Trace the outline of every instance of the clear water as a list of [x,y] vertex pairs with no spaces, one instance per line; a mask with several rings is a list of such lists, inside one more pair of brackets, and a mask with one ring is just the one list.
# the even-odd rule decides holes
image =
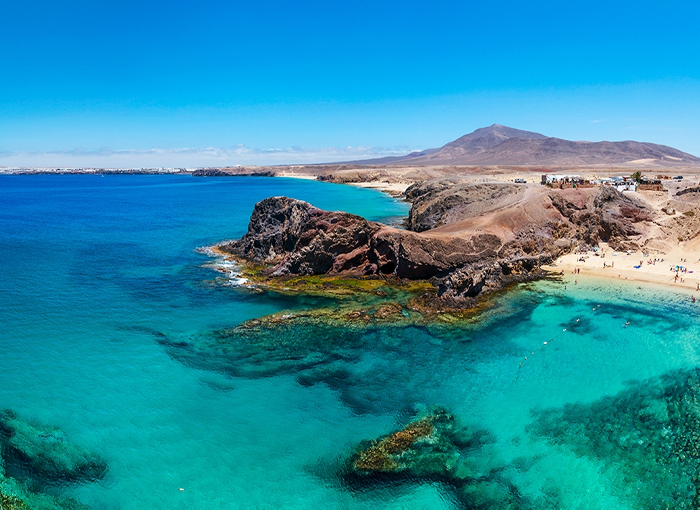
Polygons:
[[[154,331],[175,337],[236,325],[245,320],[289,308],[307,306],[312,302],[251,293],[220,283],[197,247],[244,234],[254,202],[271,195],[285,195],[306,200],[321,208],[346,210],[376,220],[391,221],[407,213],[407,205],[370,190],[301,180],[257,178],[218,179],[175,176],[1,176],[0,189],[0,408],[11,408],[27,418],[60,426],[74,442],[100,453],[110,464],[103,481],[55,488],[95,509],[383,508],[394,509],[455,508],[461,504],[446,486],[423,481],[349,489],[337,476],[337,468],[359,441],[384,434],[405,423],[415,405],[442,404],[469,425],[488,430],[496,440],[474,462],[479,470],[502,467],[516,491],[535,508],[600,509],[656,508],[639,497],[623,455],[611,459],[590,452],[570,438],[559,443],[532,428],[542,409],[560,409],[566,404],[588,405],[643,385],[672,370],[688,370],[700,365],[699,320],[687,296],[670,293],[667,289],[581,279],[576,286],[547,281],[522,286],[502,295],[475,325],[458,327],[438,335],[419,329],[374,331],[382,346],[364,351],[347,368],[354,374],[343,388],[330,384],[300,385],[292,373],[257,379],[234,378],[176,361],[154,338]],[[611,404],[608,420],[614,425],[618,409]]]

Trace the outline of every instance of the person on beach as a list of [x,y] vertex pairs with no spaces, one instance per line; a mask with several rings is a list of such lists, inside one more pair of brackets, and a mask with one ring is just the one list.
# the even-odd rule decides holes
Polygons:
[[696,301],[696,297],[695,299],[694,295],[691,295],[691,299],[694,304]]

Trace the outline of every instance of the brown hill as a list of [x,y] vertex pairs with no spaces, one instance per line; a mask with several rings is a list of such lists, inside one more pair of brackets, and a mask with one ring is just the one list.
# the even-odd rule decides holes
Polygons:
[[700,158],[667,146],[644,142],[629,141],[607,142],[571,141],[495,124],[488,127],[479,129],[439,148],[412,153],[406,156],[361,161],[354,163],[371,164],[435,165],[533,165],[558,166],[603,165],[678,166],[700,166]]

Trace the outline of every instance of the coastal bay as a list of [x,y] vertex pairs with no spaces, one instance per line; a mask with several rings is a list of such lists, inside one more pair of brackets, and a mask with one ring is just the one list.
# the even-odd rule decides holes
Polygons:
[[[681,401],[663,395],[693,395],[690,385],[700,353],[696,340],[700,326],[686,295],[623,281],[581,281],[574,287],[553,279],[517,284],[483,298],[478,312],[457,322],[415,324],[401,312],[398,320],[369,317],[354,325],[306,316],[309,310],[341,310],[345,297],[261,292],[238,285],[233,275],[211,270],[212,259],[196,248],[244,235],[255,203],[271,195],[288,195],[330,210],[346,210],[380,223],[408,215],[408,206],[376,191],[310,181],[256,178],[201,180],[186,176],[6,176],[1,188],[2,256],[14,270],[3,275],[1,296],[3,369],[0,373],[0,403],[30,421],[60,427],[73,444],[98,455],[108,466],[103,478],[88,483],[49,485],[44,490],[95,508],[337,508],[522,508],[656,508],[688,501],[686,492],[671,494],[667,488],[692,479],[692,466],[665,468],[661,457],[692,453],[679,443],[652,442],[654,454],[640,459],[633,448],[618,449],[579,433],[581,420],[602,438],[610,427],[623,431],[614,439],[650,442],[652,430],[668,429],[671,438],[686,435],[692,424],[672,417],[690,416]],[[381,440],[405,429],[433,469],[359,478],[347,472],[348,463],[367,440]],[[427,416],[445,416],[433,406],[442,406],[465,431],[461,440],[446,435],[453,462],[421,449],[426,428],[409,428]],[[645,481],[645,500],[628,480],[636,476]],[[640,422],[628,421],[631,398],[643,403],[633,409]],[[641,426],[654,409],[657,429]],[[252,322],[274,314],[280,321],[257,325]],[[300,328],[284,317],[300,316]],[[629,393],[632,386],[646,391],[643,395]],[[361,306],[371,312],[373,300]]]

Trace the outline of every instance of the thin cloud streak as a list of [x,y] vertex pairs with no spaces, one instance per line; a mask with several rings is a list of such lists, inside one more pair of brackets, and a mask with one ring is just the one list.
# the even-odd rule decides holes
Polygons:
[[71,168],[88,167],[114,168],[195,167],[249,165],[276,165],[320,163],[403,155],[409,153],[413,149],[406,147],[385,148],[381,147],[361,146],[309,148],[299,147],[259,149],[240,144],[229,148],[212,147],[202,148],[189,148],[117,149],[103,148],[92,150],[81,148],[69,150],[37,152],[24,152],[0,151],[0,166],[11,167],[67,167]]

